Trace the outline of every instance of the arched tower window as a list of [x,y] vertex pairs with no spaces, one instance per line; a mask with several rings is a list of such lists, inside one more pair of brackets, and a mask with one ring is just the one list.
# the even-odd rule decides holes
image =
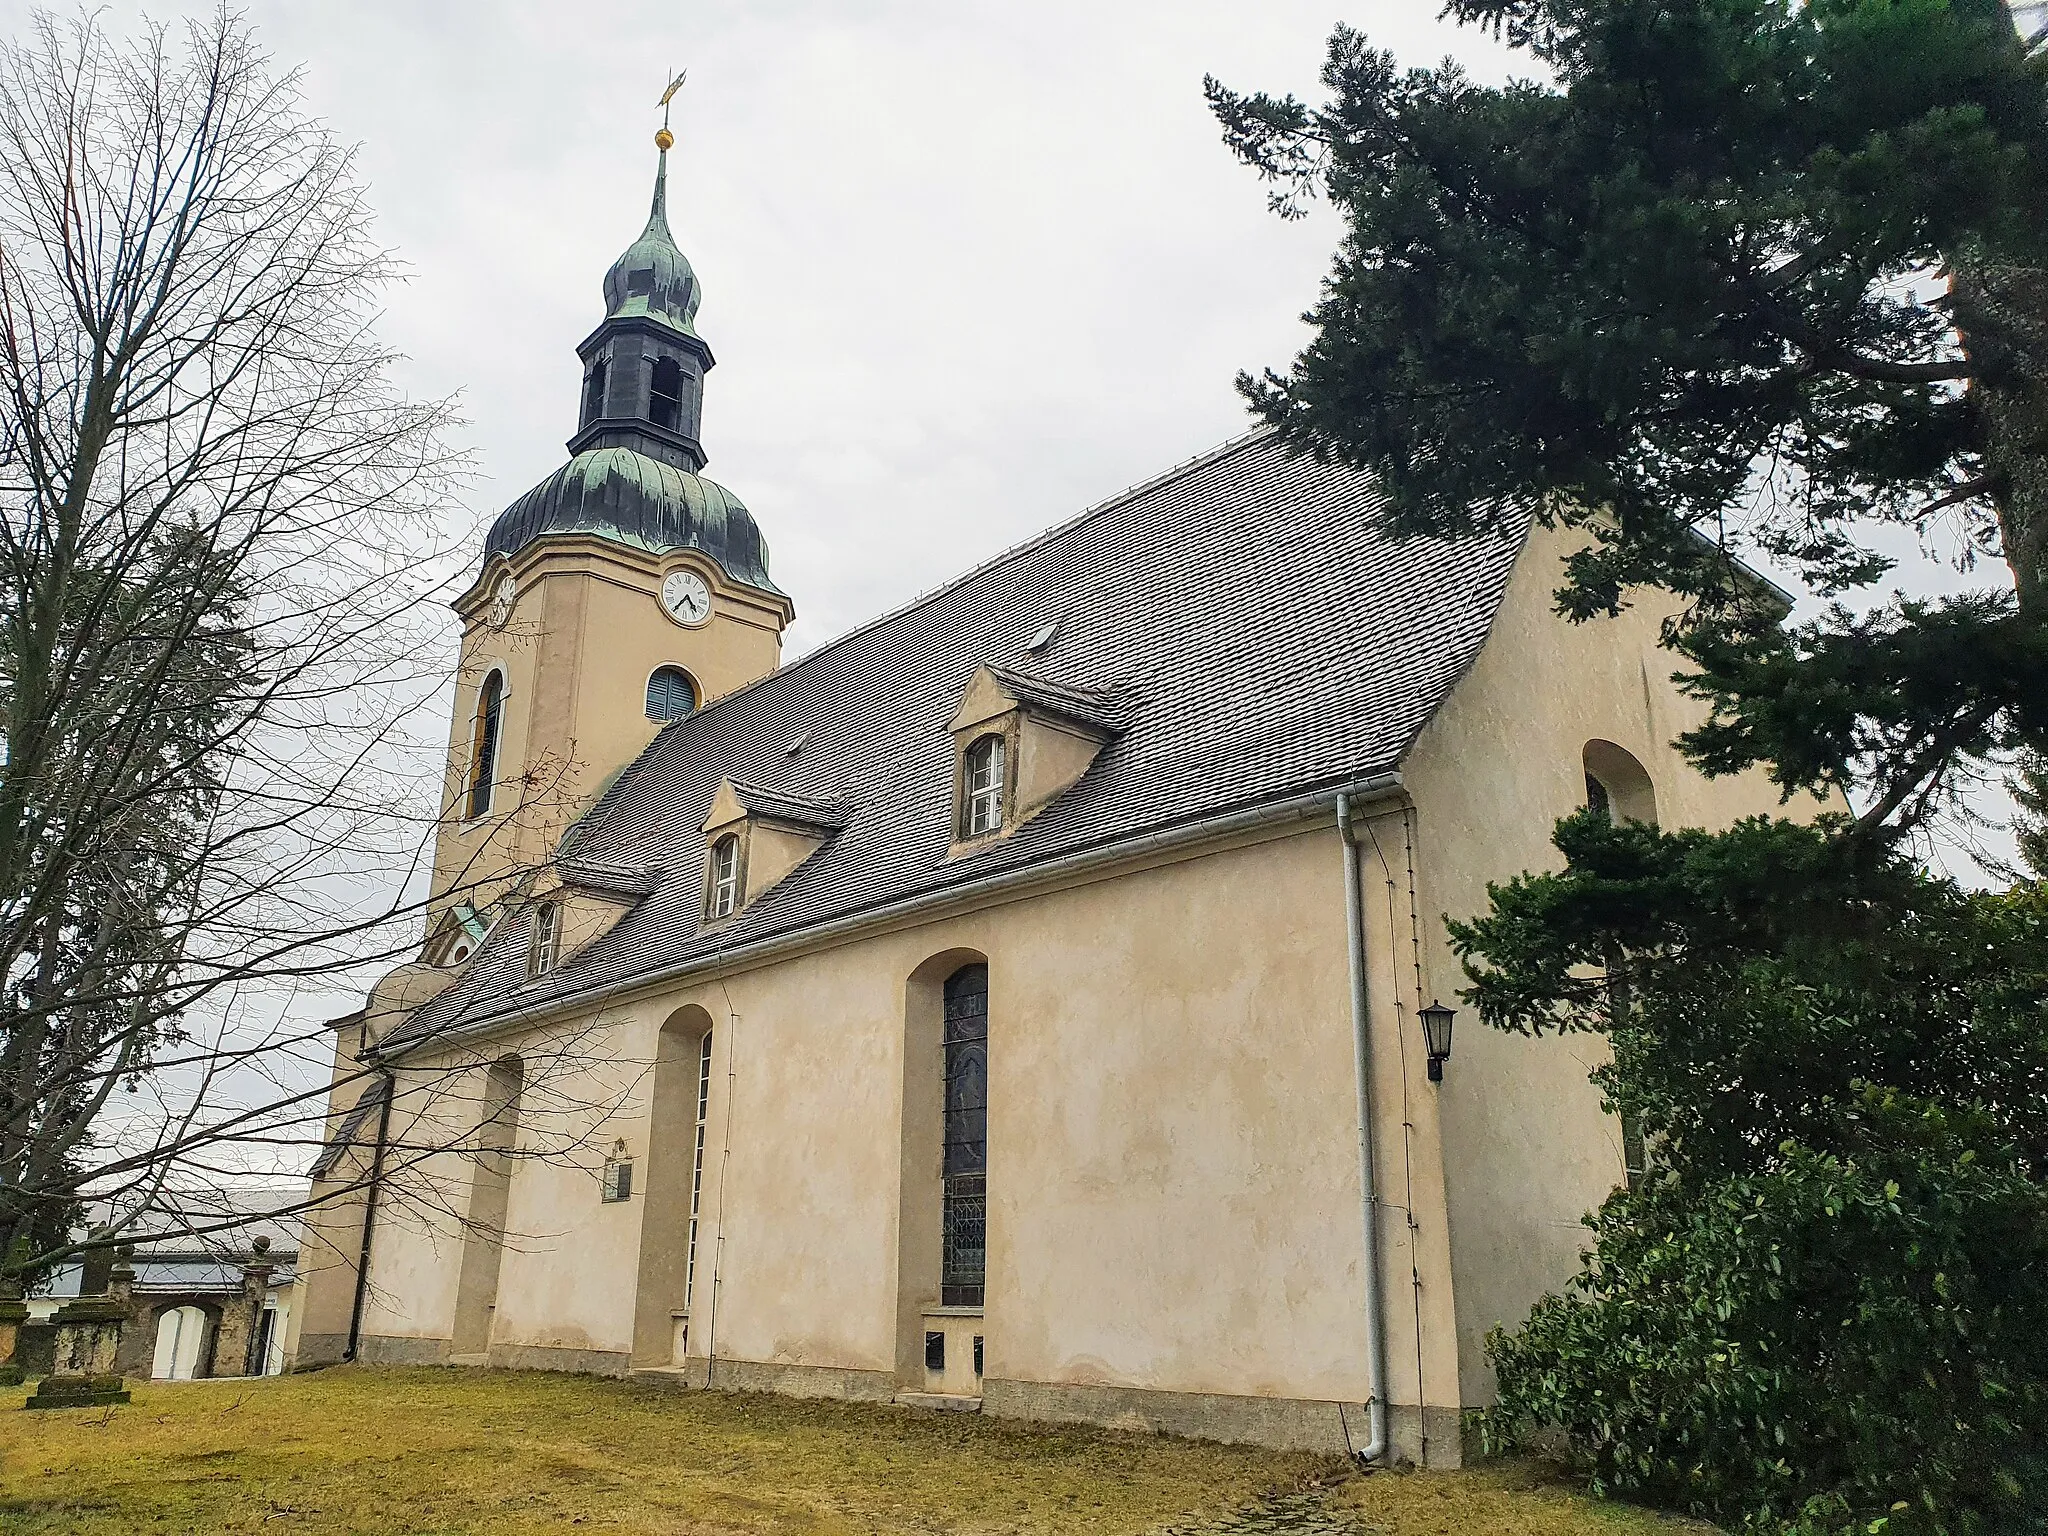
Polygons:
[[669,664],[657,668],[650,676],[647,684],[645,714],[650,720],[669,721],[685,718],[697,708],[696,690],[688,674],[681,667]]
[[670,430],[679,429],[683,383],[683,375],[679,364],[674,359],[662,358],[655,363],[652,374],[650,398],[650,418],[655,425]]
[[1603,782],[1588,770],[1585,775],[1586,801],[1588,808],[1600,816],[1612,819],[1611,797]]
[[981,1307],[984,1300],[986,1265],[986,1189],[988,990],[986,964],[974,963],[955,971],[944,984],[944,1092],[941,1305]]
[[471,819],[487,814],[491,808],[501,733],[504,686],[504,674],[494,668],[486,677],[479,693],[474,723],[468,798],[468,814]]
[[1004,743],[1001,734],[989,734],[971,743],[964,758],[962,835],[968,839],[999,831],[1003,822]]
[[601,357],[591,366],[586,378],[582,421],[585,426],[602,417],[604,413],[608,369],[606,360]]

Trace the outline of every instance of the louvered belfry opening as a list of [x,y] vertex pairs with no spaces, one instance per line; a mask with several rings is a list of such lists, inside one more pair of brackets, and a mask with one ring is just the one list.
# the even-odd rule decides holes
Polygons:
[[662,358],[654,364],[651,378],[649,416],[655,425],[671,431],[679,430],[683,384],[681,367],[674,359]]
[[986,965],[975,963],[954,972],[944,985],[944,1093],[941,1305],[982,1307],[985,1283],[988,991]]

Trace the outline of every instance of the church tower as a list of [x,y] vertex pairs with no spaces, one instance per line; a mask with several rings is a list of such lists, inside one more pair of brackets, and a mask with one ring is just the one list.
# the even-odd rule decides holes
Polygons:
[[461,659],[432,892],[445,914],[436,934],[456,935],[447,913],[479,934],[499,877],[545,862],[567,828],[665,723],[776,669],[793,605],[769,577],[767,546],[746,507],[732,492],[702,476],[701,391],[715,358],[695,328],[701,285],[667,225],[666,157],[673,140],[663,127],[651,208],[644,229],[604,276],[604,318],[577,349],[583,370],[569,461],[509,505],[490,528],[477,580],[453,604],[462,621]]

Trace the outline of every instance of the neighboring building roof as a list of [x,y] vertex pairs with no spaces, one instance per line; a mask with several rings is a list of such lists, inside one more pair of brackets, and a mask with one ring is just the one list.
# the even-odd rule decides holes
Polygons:
[[[503,922],[464,975],[386,1038],[387,1050],[663,969],[713,959],[721,951],[999,873],[1393,769],[1483,643],[1521,545],[1520,530],[1453,540],[1393,540],[1375,527],[1376,488],[1361,472],[1294,456],[1263,432],[1237,441],[1120,496],[805,659],[667,726],[565,840],[565,855],[664,870],[655,892],[577,957],[533,982],[525,978],[526,922]],[[1065,708],[1117,726],[1086,776],[1032,819],[968,857],[951,857],[955,745],[947,729],[969,679],[983,664]],[[845,823],[819,851],[711,935],[701,934],[703,825],[718,784],[729,778],[797,799],[841,804]],[[1028,656],[1025,647],[1056,620],[1054,639]]]
[[[304,1185],[274,1186],[227,1185],[210,1190],[160,1191],[148,1209],[120,1232],[119,1241],[133,1246],[137,1288],[152,1291],[239,1290],[243,1264],[254,1260],[257,1237],[269,1239],[264,1261],[275,1266],[272,1284],[288,1284],[296,1270],[304,1218],[297,1209],[309,1194]],[[52,1295],[76,1295],[84,1266],[74,1262],[61,1268],[53,1282]],[[87,1211],[87,1225],[92,1228],[116,1219],[115,1210],[97,1203]]]
[[512,502],[494,522],[486,538],[485,554],[513,554],[544,534],[584,532],[659,554],[690,548],[704,552],[736,583],[781,595],[769,575],[767,545],[751,515],[737,496],[714,481],[620,445],[586,449]]

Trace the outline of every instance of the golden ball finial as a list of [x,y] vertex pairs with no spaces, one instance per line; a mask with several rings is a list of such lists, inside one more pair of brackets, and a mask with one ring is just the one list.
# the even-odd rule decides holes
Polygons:
[[655,142],[658,149],[664,152],[672,148],[674,141],[673,134],[664,126],[655,133]]

